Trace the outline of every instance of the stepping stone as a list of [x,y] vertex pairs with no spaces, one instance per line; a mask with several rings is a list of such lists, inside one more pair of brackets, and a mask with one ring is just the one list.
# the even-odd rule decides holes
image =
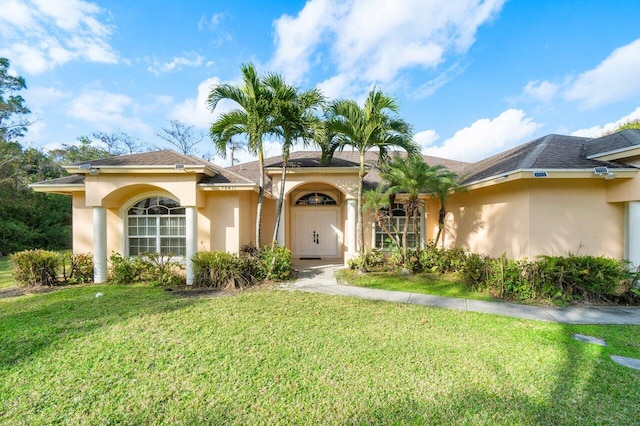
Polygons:
[[613,361],[623,366],[638,370],[640,370],[640,359],[631,358],[627,357],[612,355],[610,357],[612,361]]
[[607,344],[605,340],[590,336],[586,335],[578,334],[572,334],[572,337],[576,340],[584,342],[598,345],[603,346],[607,346]]

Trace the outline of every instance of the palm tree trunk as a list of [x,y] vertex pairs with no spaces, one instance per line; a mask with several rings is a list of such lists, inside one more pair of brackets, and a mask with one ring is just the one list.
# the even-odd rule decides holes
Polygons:
[[260,170],[259,185],[258,201],[256,219],[256,244],[257,248],[261,248],[261,223],[263,206],[264,194],[264,182],[265,178],[264,173],[264,158],[262,150],[259,150],[258,154],[259,166]]
[[364,153],[360,151],[360,163],[358,185],[357,213],[358,218],[357,225],[358,245],[360,256],[364,256],[364,222],[362,205],[363,191],[364,166],[365,158]]
[[273,237],[272,242],[272,248],[276,244],[278,232],[281,220],[283,202],[284,200],[284,195],[286,179],[286,172],[288,161],[290,156],[287,148],[283,156],[283,164],[281,178],[281,182],[278,201],[277,203]]
[[438,227],[438,231],[435,239],[434,240],[434,245],[437,246],[439,240],[442,233],[442,235],[443,239],[442,243],[444,247],[444,233],[443,235],[442,232],[444,227],[446,214],[445,204],[441,201],[441,207],[439,213]]

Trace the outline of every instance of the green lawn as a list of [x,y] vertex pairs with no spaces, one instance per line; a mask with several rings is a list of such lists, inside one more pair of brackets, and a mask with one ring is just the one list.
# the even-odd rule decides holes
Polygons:
[[[403,424],[636,424],[640,416],[640,372],[611,363],[609,354],[640,357],[640,326],[569,326],[457,311],[323,295],[271,290],[248,291],[232,297],[206,298],[180,298],[159,288],[93,285],[0,300],[0,424]],[[608,348],[575,341],[570,337],[574,331],[607,339]]]
[[14,283],[13,278],[11,274],[9,262],[9,256],[0,257],[0,289],[12,286]]
[[424,273],[405,275],[395,273],[381,272],[373,272],[365,274],[361,274],[354,270],[344,269],[336,272],[338,279],[351,285],[379,289],[419,293],[441,296],[482,300],[496,300],[490,294],[474,291],[468,288],[463,284],[452,274],[445,275],[434,273]]

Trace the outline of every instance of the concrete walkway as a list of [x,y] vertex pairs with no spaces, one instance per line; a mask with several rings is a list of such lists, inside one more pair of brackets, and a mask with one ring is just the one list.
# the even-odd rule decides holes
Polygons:
[[285,289],[309,292],[356,297],[368,299],[460,310],[501,315],[518,318],[569,324],[611,324],[640,325],[640,307],[572,307],[564,308],[540,306],[532,306],[501,302],[493,302],[452,298],[413,293],[373,289],[338,284],[334,274],[335,270],[341,268],[341,264],[328,265],[319,261],[297,261],[295,265],[299,272],[297,280],[284,286]]

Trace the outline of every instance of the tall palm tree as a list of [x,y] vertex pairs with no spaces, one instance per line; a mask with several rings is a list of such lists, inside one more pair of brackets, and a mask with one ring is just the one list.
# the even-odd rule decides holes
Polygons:
[[233,101],[239,106],[235,109],[221,114],[215,122],[210,127],[209,134],[219,154],[224,158],[226,157],[226,149],[233,136],[244,134],[248,140],[246,146],[249,152],[257,156],[260,170],[258,200],[256,220],[256,246],[261,247],[261,225],[264,194],[264,161],[263,136],[276,133],[272,114],[273,104],[273,92],[268,89],[252,64],[248,63],[241,66],[242,84],[238,86],[225,83],[214,86],[210,91],[207,102],[210,111],[214,112],[220,101],[226,99]]
[[444,246],[444,236],[442,233],[444,227],[446,215],[446,203],[454,192],[463,189],[463,187],[459,182],[458,175],[450,171],[446,171],[439,176],[431,190],[427,193],[431,196],[438,199],[440,203],[440,207],[438,219],[438,231],[434,243],[437,245],[441,235],[442,235],[442,242]]
[[275,129],[282,142],[282,153],[283,161],[280,190],[276,210],[276,216],[272,241],[275,243],[280,225],[286,180],[286,173],[292,146],[297,141],[301,139],[306,146],[309,142],[313,134],[313,128],[318,126],[319,119],[314,113],[323,104],[324,98],[321,92],[317,89],[312,89],[301,92],[296,87],[288,85],[279,74],[270,74],[265,77],[264,82],[268,89],[272,90],[273,106],[272,111]]
[[412,128],[407,122],[396,116],[399,108],[397,102],[392,98],[373,88],[369,94],[362,108],[354,100],[336,100],[329,107],[329,121],[331,130],[335,132],[341,147],[350,146],[359,151],[359,165],[357,210],[358,244],[360,255],[364,255],[364,226],[362,202],[363,190],[363,180],[365,173],[365,153],[376,148],[379,153],[379,162],[385,162],[390,147],[399,147],[410,153],[417,152],[417,147],[412,140]]

